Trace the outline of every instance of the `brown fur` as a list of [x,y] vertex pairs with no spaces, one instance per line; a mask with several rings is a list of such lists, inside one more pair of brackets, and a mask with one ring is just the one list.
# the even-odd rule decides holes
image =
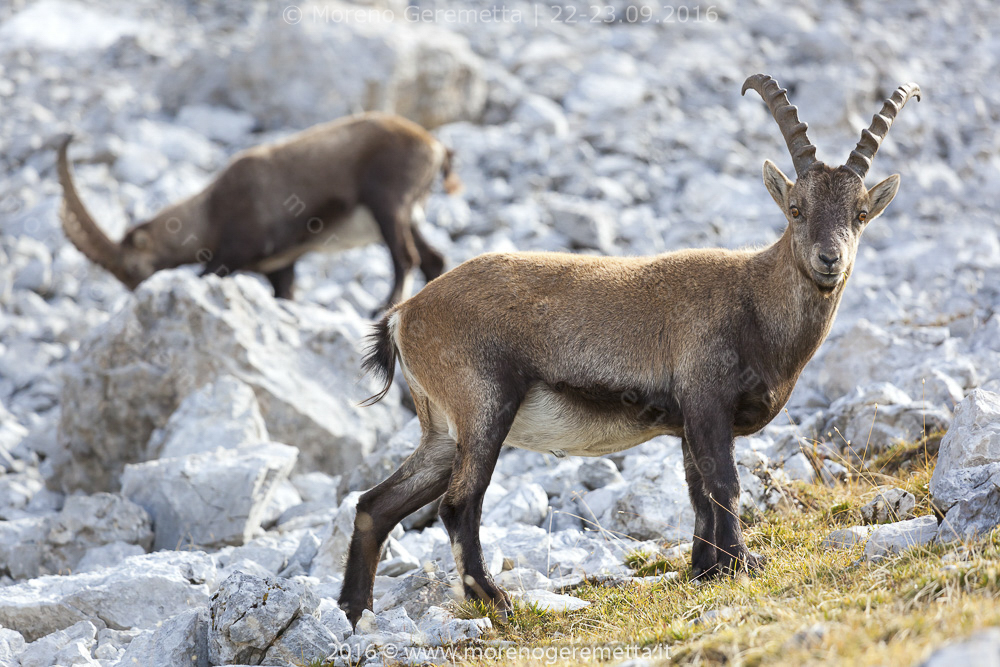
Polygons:
[[381,113],[365,113],[309,128],[285,140],[243,151],[202,191],[157,213],[152,219],[130,230],[118,246],[103,236],[77,197],[66,157],[66,144],[60,149],[60,178],[65,195],[64,225],[71,240],[92,259],[106,267],[132,289],[155,271],[191,263],[204,263],[206,272],[223,275],[240,269],[266,273],[279,296],[291,298],[295,260],[311,250],[336,250],[369,242],[379,235],[389,248],[396,276],[389,304],[400,300],[410,269],[419,265],[429,281],[443,271],[443,257],[423,240],[411,217],[414,207],[424,202],[437,173],[442,172],[447,190],[454,191],[460,183],[452,171],[450,152],[420,126],[400,117]]

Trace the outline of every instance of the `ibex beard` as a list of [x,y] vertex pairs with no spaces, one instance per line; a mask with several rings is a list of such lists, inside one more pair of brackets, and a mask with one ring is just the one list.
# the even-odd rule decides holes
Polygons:
[[747,550],[739,520],[739,480],[734,459],[734,438],[761,430],[784,406],[802,370],[830,331],[865,226],[883,212],[898,190],[899,176],[891,176],[869,190],[863,184],[872,158],[901,106],[920,91],[914,83],[900,87],[879,112],[844,166],[831,167],[821,163],[783,89],[767,75],[754,75],[744,83],[764,97],[793,157],[797,180],[792,183],[771,161],[764,162],[764,184],[787,219],[787,227],[778,241],[763,250],[684,250],[651,257],[598,257],[553,253],[502,253],[479,256],[453,269],[390,311],[377,325],[364,367],[382,377],[386,394],[398,362],[411,391],[423,434],[418,448],[394,474],[360,497],[339,603],[354,624],[371,605],[374,576],[386,536],[403,517],[437,498],[466,596],[493,603],[500,611],[511,610],[510,597],[494,583],[484,560],[479,534],[483,498],[503,444],[535,451],[594,456],[623,450],[663,434],[680,437],[689,495],[695,512],[691,577],[705,577],[760,569],[763,559]]

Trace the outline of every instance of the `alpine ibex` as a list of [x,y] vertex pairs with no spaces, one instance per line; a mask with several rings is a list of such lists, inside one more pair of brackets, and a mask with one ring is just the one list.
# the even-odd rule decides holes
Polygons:
[[380,241],[388,246],[394,270],[394,283],[387,307],[405,297],[412,268],[418,265],[428,282],[442,274],[444,258],[425,241],[413,219],[414,208],[424,203],[437,172],[442,171],[448,193],[461,186],[451,169],[451,152],[419,125],[398,116],[374,112],[356,115],[309,128],[277,143],[255,147],[239,153],[204,190],[159,212],[151,219],[129,230],[119,244],[110,240],[92,220],[76,190],[66,154],[71,136],[60,145],[57,168],[64,196],[61,221],[68,238],[87,257],[107,270],[132,290],[156,271],[194,263],[204,264],[203,274],[223,275],[242,269],[266,274],[279,298],[292,298],[295,261],[310,250],[336,251]]
[[377,325],[364,367],[380,375],[387,389],[398,361],[411,390],[422,429],[420,446],[393,475],[360,497],[339,603],[353,623],[371,606],[373,578],[384,540],[400,518],[442,495],[440,509],[465,593],[510,610],[509,597],[494,583],[485,564],[479,538],[481,503],[503,444],[541,452],[594,456],[623,450],[665,433],[680,437],[690,496],[696,515],[691,577],[760,569],[763,561],[746,548],[738,519],[740,485],[734,458],[734,437],[754,433],[766,425],[785,404],[802,369],[829,332],[865,225],[881,214],[897,192],[900,177],[894,174],[868,191],[863,183],[872,159],[901,106],[920,91],[914,83],[895,90],[844,165],[836,168],[819,162],[785,90],[767,75],[747,78],[742,90],[753,89],[764,98],[782,133],[793,160],[798,181],[792,183],[771,161],[765,161],[762,180],[789,223],[779,241],[762,250],[686,249],[653,257],[599,257],[552,253],[497,253],[466,261],[387,313]]

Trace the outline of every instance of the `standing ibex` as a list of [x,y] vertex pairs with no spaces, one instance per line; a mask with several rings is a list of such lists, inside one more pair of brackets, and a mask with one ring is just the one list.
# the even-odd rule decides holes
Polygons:
[[901,106],[920,91],[914,83],[901,86],[885,104],[844,166],[834,168],[817,161],[797,112],[774,80],[758,73],[743,84],[762,94],[791,152],[798,180],[791,183],[771,161],[764,161],[763,182],[789,223],[779,241],[762,250],[686,250],[643,258],[613,258],[550,253],[505,253],[484,255],[465,262],[389,312],[377,326],[365,365],[390,383],[397,360],[412,392],[423,433],[419,447],[393,475],[360,497],[339,603],[353,623],[371,606],[373,578],[385,538],[402,517],[443,494],[440,509],[466,595],[493,602],[501,610],[511,609],[508,596],[495,584],[486,567],[479,539],[481,503],[503,444],[536,451],[594,456],[626,449],[663,433],[681,437],[689,493],[696,515],[691,576],[758,569],[763,563],[746,548],[738,519],[740,485],[734,458],[734,436],[756,433],[784,406],[800,373],[828,333],[853,263],[864,225],[881,214],[897,192],[900,177],[894,174],[868,191],[863,182],[875,152]]
[[448,193],[461,185],[451,170],[451,152],[420,126],[403,118],[383,113],[366,113],[311,127],[282,141],[243,151],[202,191],[157,213],[153,218],[129,230],[120,244],[110,240],[93,221],[76,191],[67,158],[68,138],[60,145],[57,170],[64,195],[62,218],[66,235],[80,251],[132,289],[158,270],[194,263],[204,264],[203,274],[225,275],[238,269],[265,273],[279,298],[292,298],[295,260],[310,250],[338,251],[383,240],[388,247],[394,268],[394,285],[386,306],[403,299],[413,266],[419,266],[428,282],[442,273],[444,258],[424,240],[413,220],[413,210],[425,201],[437,172],[443,172]]

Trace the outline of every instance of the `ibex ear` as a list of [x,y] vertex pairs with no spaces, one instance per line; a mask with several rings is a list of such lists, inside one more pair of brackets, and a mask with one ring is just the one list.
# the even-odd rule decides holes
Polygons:
[[769,160],[765,160],[763,167],[763,179],[765,186],[774,200],[784,213],[787,207],[788,196],[793,184],[781,171],[774,163]]
[[882,213],[897,193],[900,181],[900,175],[894,174],[876,185],[868,192],[869,198],[869,203],[868,220],[870,221]]

